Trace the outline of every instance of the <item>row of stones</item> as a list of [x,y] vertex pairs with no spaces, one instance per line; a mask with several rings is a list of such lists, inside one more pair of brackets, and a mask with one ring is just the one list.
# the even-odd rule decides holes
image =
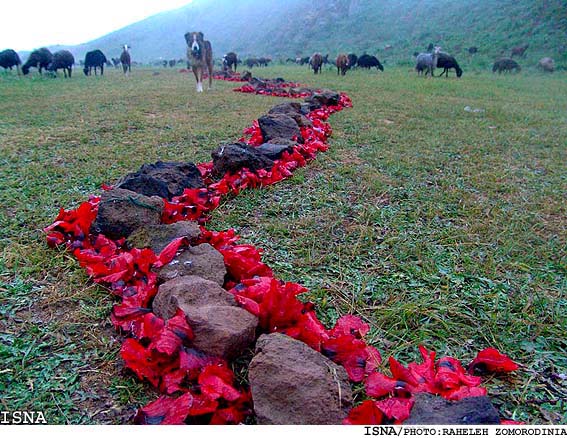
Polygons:
[[[234,296],[222,287],[227,273],[222,254],[207,243],[189,246],[178,252],[173,260],[158,271],[158,277],[161,283],[152,304],[153,314],[165,320],[172,318],[181,308],[194,334],[193,346],[207,354],[233,360],[256,343],[254,357],[249,365],[248,376],[258,424],[340,424],[352,406],[352,392],[345,370],[305,344],[279,333],[263,335],[256,341],[258,318],[237,305]],[[158,163],[143,166],[138,172],[125,176],[110,190],[103,193],[91,232],[95,234],[101,233],[113,239],[126,238],[126,247],[151,248],[157,255],[174,239],[182,237],[195,244],[200,238],[200,227],[194,222],[160,223],[164,205],[164,198],[170,200],[182,194],[186,188],[200,188],[205,186],[197,167],[191,163]],[[258,121],[265,143],[256,148],[243,143],[221,145],[212,154],[214,175],[236,172],[245,167],[252,171],[270,168],[281,155],[303,141],[300,128],[313,126],[306,114],[325,105],[337,105],[340,97],[336,92],[315,93],[302,104],[294,102],[277,105]]]

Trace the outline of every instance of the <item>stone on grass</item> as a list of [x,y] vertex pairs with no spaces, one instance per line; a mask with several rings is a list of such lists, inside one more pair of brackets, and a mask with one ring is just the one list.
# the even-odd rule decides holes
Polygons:
[[229,360],[241,356],[247,348],[251,347],[255,340],[258,318],[242,308],[234,306],[212,306],[182,308],[187,316],[187,321],[193,332],[194,336],[193,345],[198,349],[208,354],[221,357]]
[[166,320],[174,316],[178,308],[185,313],[186,319],[194,334],[193,346],[203,352],[230,360],[239,356],[254,343],[256,330],[258,323],[258,318],[237,305],[233,295],[222,288],[216,283],[196,276],[182,276],[169,281],[161,285],[153,302],[153,312],[159,317]]
[[301,104],[297,102],[284,102],[286,103],[279,104],[275,106],[269,110],[268,114],[284,114],[294,119],[299,127],[312,127],[313,125],[311,121],[302,113],[301,108]]
[[273,139],[270,143],[265,143],[257,147],[256,150],[272,160],[280,159],[282,155],[286,151],[290,153],[294,151],[292,145],[286,144],[276,144]]
[[112,239],[116,239],[127,237],[135,230],[143,226],[159,224],[164,206],[164,200],[158,197],[148,197],[129,190],[121,189],[114,189],[103,192],[98,208],[97,216],[91,227],[92,234],[103,234]]
[[128,189],[147,196],[159,196],[170,200],[175,196],[182,195],[185,188],[201,188],[205,186],[199,170],[195,164],[188,162],[184,163],[180,162],[165,162],[159,161],[153,164],[144,164],[137,172],[131,173],[122,178],[114,187],[119,188]]
[[352,393],[347,374],[344,368],[334,363],[320,353],[312,349],[304,343],[279,333],[273,333],[259,337],[256,346],[256,354],[249,366],[249,380],[258,424],[272,424],[277,425],[298,424],[302,425],[319,424],[341,424],[352,406]]
[[202,307],[207,306],[236,306],[236,302],[233,295],[221,287],[215,282],[195,276],[181,276],[168,281],[159,286],[158,292],[155,297],[153,303],[153,312],[159,317],[166,320],[171,318],[175,315],[177,308],[185,309]]
[[174,240],[180,237],[186,237],[190,242],[199,238],[201,234],[200,226],[195,222],[191,221],[182,221],[170,224],[148,225],[137,229],[127,238],[126,245],[130,248],[151,248],[157,255],[170,243]]
[[499,414],[487,396],[465,398],[458,401],[449,401],[441,397],[425,393],[421,393],[414,396],[415,401],[408,420],[403,423],[407,425],[441,424],[460,425],[500,424]]
[[254,172],[261,169],[269,169],[273,167],[273,161],[252,147],[243,143],[222,145],[212,152],[213,164],[213,174],[221,176],[227,172],[231,173],[235,173],[239,171],[244,167]]
[[273,139],[280,138],[292,140],[296,140],[301,143],[303,143],[303,139],[297,122],[291,117],[288,115],[275,113],[277,114],[270,114],[259,117],[258,122],[264,141],[269,142]]
[[159,278],[166,281],[183,276],[197,276],[214,282],[221,286],[224,284],[224,279],[227,272],[223,255],[208,243],[204,243],[199,245],[189,247],[185,249],[169,263],[160,269],[158,273]]

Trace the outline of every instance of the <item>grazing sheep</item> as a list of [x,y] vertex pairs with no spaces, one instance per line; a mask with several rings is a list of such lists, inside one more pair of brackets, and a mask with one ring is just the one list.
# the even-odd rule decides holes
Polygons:
[[500,74],[503,72],[512,72],[510,71],[520,72],[521,68],[519,64],[515,61],[510,58],[504,58],[496,61],[493,66],[492,73],[497,72]]
[[529,46],[529,44],[525,44],[525,45],[512,48],[511,53],[511,57],[517,56],[521,57],[525,57],[525,52]]
[[347,71],[349,67],[349,60],[347,55],[345,54],[339,54],[337,57],[336,61],[337,71],[337,75],[339,75],[339,73],[343,76],[345,76]]
[[32,67],[38,68],[40,75],[42,74],[42,70],[47,67],[52,62],[53,58],[53,54],[46,48],[40,48],[32,52],[26,62],[22,67],[22,71],[25,76],[29,73],[29,69]]
[[54,53],[52,62],[47,66],[47,70],[57,75],[57,69],[64,69],[64,77],[67,78],[67,77],[71,78],[72,68],[75,62],[73,55],[69,51],[65,50],[61,50]]
[[351,52],[348,56],[349,68],[353,69],[356,68],[357,63],[358,61],[358,57],[356,54],[352,53]]
[[85,56],[84,65],[83,71],[85,75],[90,76],[93,68],[94,68],[95,77],[97,74],[97,68],[100,68],[101,76],[104,74],[104,64],[109,62],[106,57],[100,49],[95,49],[95,50],[87,52]]
[[129,51],[130,47],[128,45],[124,45],[123,50],[120,57],[120,61],[122,65],[124,75],[128,75],[131,71],[131,57],[129,53]]
[[418,73],[419,76],[424,72],[425,77],[429,73],[433,78],[434,74],[434,70],[437,66],[437,63],[440,51],[440,47],[436,46],[434,49],[433,53],[421,53],[417,56],[416,61],[416,65],[415,69]]
[[3,67],[5,70],[9,68],[11,70],[15,66],[17,70],[18,75],[20,75],[20,65],[22,64],[18,54],[14,50],[10,49],[6,49],[0,53],[0,67]]
[[314,72],[314,74],[317,74],[321,72],[323,62],[323,58],[321,54],[320,53],[316,53],[311,56],[309,63]]
[[226,70],[232,70],[237,71],[237,65],[238,61],[237,54],[233,52],[229,52],[223,56],[223,69]]
[[444,74],[448,77],[448,73],[449,69],[455,69],[456,76],[460,78],[462,76],[463,72],[459,65],[454,57],[446,53],[441,52],[438,54],[437,67],[444,69],[440,76]]
[[384,72],[384,68],[383,66],[380,62],[377,57],[365,54],[363,54],[358,58],[357,65],[362,68],[370,69],[371,67],[375,67],[380,70]]
[[245,62],[245,63],[248,68],[252,68],[260,65],[257,58],[248,58]]
[[554,60],[552,58],[546,57],[541,59],[540,59],[538,63],[538,67],[545,72],[551,73],[554,72],[555,68]]

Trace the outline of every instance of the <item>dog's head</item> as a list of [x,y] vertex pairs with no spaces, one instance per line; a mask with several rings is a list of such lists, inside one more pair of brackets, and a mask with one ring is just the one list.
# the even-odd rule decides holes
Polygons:
[[204,34],[201,32],[189,32],[185,34],[185,39],[188,46],[191,50],[193,57],[200,57],[204,41]]

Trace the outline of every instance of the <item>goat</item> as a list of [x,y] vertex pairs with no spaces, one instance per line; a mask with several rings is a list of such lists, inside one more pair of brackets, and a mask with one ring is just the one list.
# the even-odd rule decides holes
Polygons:
[[314,74],[317,74],[321,72],[323,62],[323,58],[321,54],[320,53],[316,53],[311,56],[311,57],[309,61],[309,64],[314,71]]
[[234,69],[235,73],[237,70],[237,65],[238,61],[237,54],[233,52],[229,52],[223,56],[223,69],[226,70],[230,70]]
[[493,73],[497,72],[500,74],[503,72],[510,72],[514,70],[516,73],[521,71],[520,65],[515,61],[510,58],[505,58],[498,60],[494,63],[492,71]]
[[341,75],[345,76],[347,71],[349,67],[349,60],[347,55],[345,54],[339,54],[337,57],[336,61],[337,71],[337,75],[341,74]]
[[529,46],[529,44],[525,44],[525,45],[512,48],[511,53],[511,58],[515,56],[524,57],[525,57],[525,52]]
[[416,66],[415,68],[419,76],[425,71],[424,75],[427,76],[428,72],[433,78],[434,74],[434,70],[437,66],[437,63],[440,51],[440,47],[436,46],[434,49],[433,53],[421,53],[417,56],[416,61]]

